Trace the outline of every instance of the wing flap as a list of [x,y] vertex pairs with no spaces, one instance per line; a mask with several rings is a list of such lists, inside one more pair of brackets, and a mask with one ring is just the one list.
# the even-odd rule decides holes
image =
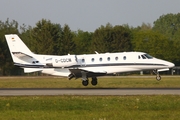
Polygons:
[[72,79],[73,77],[77,78],[82,77],[82,73],[86,73],[87,77],[92,77],[99,76],[103,76],[107,74],[107,72],[103,71],[91,71],[80,69],[70,69],[68,70],[72,73],[69,75],[69,79]]

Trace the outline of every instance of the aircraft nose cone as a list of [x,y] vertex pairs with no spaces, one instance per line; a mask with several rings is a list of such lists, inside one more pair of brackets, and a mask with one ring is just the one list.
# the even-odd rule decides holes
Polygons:
[[175,66],[174,63],[169,62],[168,65],[169,68],[171,68]]

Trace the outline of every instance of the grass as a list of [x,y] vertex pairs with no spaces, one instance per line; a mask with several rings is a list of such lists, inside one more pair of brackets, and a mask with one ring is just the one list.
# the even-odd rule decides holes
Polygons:
[[180,76],[162,76],[162,80],[161,81],[157,81],[155,78],[155,76],[122,76],[118,77],[102,77],[98,78],[98,85],[96,86],[92,86],[90,83],[88,86],[84,87],[81,82],[81,79],[73,80],[68,80],[67,78],[53,77],[0,77],[0,88],[96,88],[94,87],[99,88],[165,88],[163,87],[170,88],[179,88],[180,86]]
[[168,95],[164,96],[159,95],[157,96],[42,96],[36,97],[38,96],[24,97],[0,97],[0,120],[58,120],[85,120],[83,119],[90,120],[140,120],[138,119],[149,120],[155,119],[162,120],[174,120],[179,119],[180,113],[180,96],[172,96]]
[[[154,119],[163,120],[175,120],[179,119],[180,113],[180,96],[172,95],[157,95],[153,96],[144,95],[140,96],[29,96],[7,97],[0,97],[0,120],[142,120],[150,120]],[[154,76],[122,76],[120,77],[105,77],[99,78],[98,85],[94,87],[95,86],[90,85],[86,87],[82,86],[80,79],[70,81],[65,78],[53,77],[0,77],[0,88],[110,88],[161,88],[165,87],[170,88],[180,88],[180,76],[162,76],[162,81],[156,81]]]

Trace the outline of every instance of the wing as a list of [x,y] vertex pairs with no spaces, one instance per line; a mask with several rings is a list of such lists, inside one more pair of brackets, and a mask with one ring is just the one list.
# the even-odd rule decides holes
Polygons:
[[94,77],[99,76],[103,76],[107,74],[107,72],[103,71],[91,71],[80,69],[70,69],[68,70],[72,73],[68,76],[70,80],[71,79],[72,79],[73,77],[78,78],[83,76],[81,75],[85,73],[87,77]]
[[44,69],[40,68],[24,68],[24,72],[27,73],[35,72],[42,71]]

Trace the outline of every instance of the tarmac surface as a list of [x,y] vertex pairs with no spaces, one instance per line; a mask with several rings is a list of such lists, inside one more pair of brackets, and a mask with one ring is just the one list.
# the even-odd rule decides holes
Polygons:
[[88,95],[93,96],[99,95],[100,96],[111,96],[115,95],[119,96],[132,95],[180,95],[180,88],[1,88],[0,91],[0,96],[49,96],[66,95],[80,95],[84,96]]

